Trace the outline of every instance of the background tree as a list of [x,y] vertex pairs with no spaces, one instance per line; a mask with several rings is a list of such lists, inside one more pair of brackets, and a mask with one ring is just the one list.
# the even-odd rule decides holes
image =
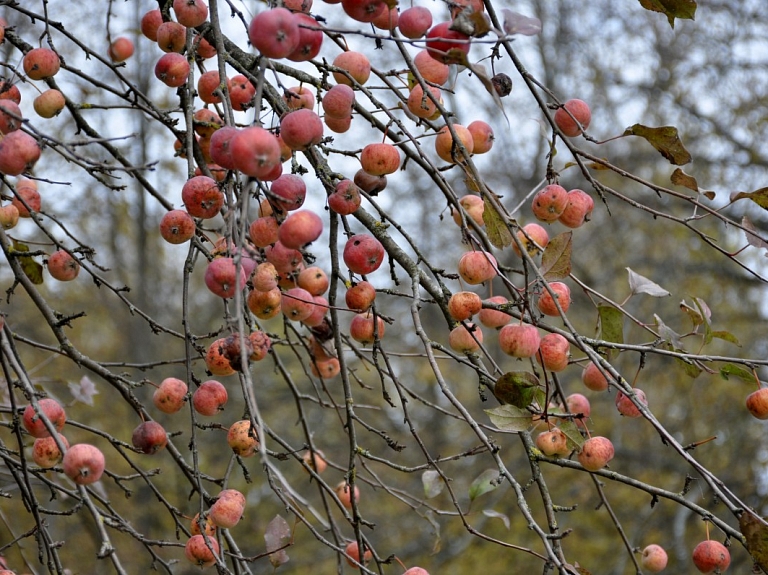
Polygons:
[[[668,14],[647,10],[647,4],[553,2],[417,4],[433,16],[427,41],[407,15],[390,31],[384,2],[283,3],[287,35],[315,31],[323,45],[283,56],[267,33],[276,5],[177,2],[3,4],[4,10],[1,170],[5,301],[0,360],[5,378],[0,446],[3,467],[0,550],[14,572],[191,572],[215,548],[214,566],[220,573],[351,571],[398,573],[417,564],[432,573],[505,572],[614,573],[653,572],[641,552],[650,543],[666,548],[669,572],[692,571],[694,547],[704,539],[727,544],[734,573],[768,565],[762,541],[767,456],[760,444],[765,428],[744,406],[765,376],[763,151],[765,63],[759,46],[765,36],[759,3],[666,3]],[[505,311],[507,325],[531,324],[533,339],[559,333],[570,345],[565,369],[532,358],[510,358],[507,328],[482,326],[476,310],[457,309],[457,292],[489,311]],[[274,236],[263,242],[251,225],[272,212],[281,243],[301,250],[280,276],[282,312],[270,318],[256,298],[275,277],[263,262],[280,264]],[[556,184],[586,192],[594,205],[581,226],[578,213],[539,223],[542,188]],[[336,188],[364,167],[375,172],[381,155],[392,157],[386,184],[338,195]],[[173,208],[193,213],[191,238],[172,245],[161,236],[161,221]],[[178,413],[153,400],[161,381],[179,378],[190,390]],[[590,435],[609,438],[616,454],[606,467],[592,466],[581,451]],[[384,251],[375,268],[345,249],[354,234],[377,239]],[[562,105],[575,97],[589,103],[593,117],[570,136]],[[309,280],[299,272],[314,265],[330,283],[299,322]],[[375,302],[361,317],[346,293],[365,279],[376,289]],[[485,279],[459,267],[461,255],[486,252],[496,261]],[[493,129],[490,151],[457,137],[476,119]],[[229,400],[207,413],[195,391],[221,381]],[[287,210],[280,190],[301,180],[308,190],[301,210]],[[521,227],[537,222],[550,242],[525,254]],[[231,166],[214,166],[228,157],[217,148],[231,127],[241,136]],[[590,361],[608,381],[607,391],[586,388],[581,374]],[[176,85],[155,67],[162,58],[190,68]],[[181,189],[208,182],[204,217]],[[367,81],[335,59],[341,54],[372,64]],[[209,540],[192,537],[196,515],[220,524]],[[41,437],[61,423],[50,398],[67,411],[60,443]],[[105,466],[84,467],[71,459],[81,452],[103,454]],[[230,258],[233,274],[228,281],[211,281],[211,271]],[[298,86],[312,94],[303,113],[287,91]],[[25,138],[28,134],[41,159],[18,162]],[[353,542],[371,551],[364,567],[354,562]],[[439,68],[447,60],[449,77],[435,79],[422,65]],[[294,146],[274,161],[277,134]],[[151,19],[171,23],[152,41]],[[46,60],[55,54],[61,70],[49,76]],[[15,222],[12,205],[33,212]],[[69,444],[70,460],[59,461],[55,452]],[[547,304],[564,283],[571,292]],[[341,208],[358,193],[361,207]]]

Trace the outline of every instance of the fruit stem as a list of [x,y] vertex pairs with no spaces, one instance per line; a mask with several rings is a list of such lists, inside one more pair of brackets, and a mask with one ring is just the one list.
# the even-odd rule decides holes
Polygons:
[[756,383],[757,383],[758,390],[762,388],[762,385],[757,373],[756,369],[753,366],[752,371],[752,373]]

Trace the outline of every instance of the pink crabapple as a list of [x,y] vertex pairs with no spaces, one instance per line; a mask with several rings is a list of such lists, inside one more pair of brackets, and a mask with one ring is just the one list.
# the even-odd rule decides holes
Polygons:
[[[489,308],[483,308],[478,313],[478,320],[483,326],[492,329],[497,329],[502,328],[509,323],[511,316],[504,312]],[[493,296],[484,301],[486,302],[498,305],[503,305],[509,303],[507,299],[503,296]]]
[[482,301],[479,295],[473,292],[465,291],[453,293],[448,302],[448,311],[450,316],[457,321],[462,321],[470,319],[474,315],[480,312],[482,308]]
[[656,544],[650,544],[643,549],[641,555],[641,564],[644,570],[654,573],[658,573],[666,568],[668,561],[668,557],[666,551],[660,546]]
[[208,515],[211,520],[217,527],[230,529],[237,525],[241,518],[245,509],[246,501],[244,496],[240,491],[233,489],[226,489],[221,491],[218,498],[211,507]]
[[589,107],[584,101],[577,99],[572,99],[565,102],[563,107],[557,109],[554,115],[554,121],[558,128],[562,131],[565,136],[572,137],[579,136],[582,132],[579,123],[584,129],[588,129],[591,119],[591,112]]
[[187,384],[183,381],[177,378],[170,377],[163,380],[158,388],[156,388],[153,394],[153,403],[159,411],[170,414],[180,411],[186,401],[186,397],[188,390]]
[[[631,418],[637,418],[642,415],[639,409],[631,399],[620,390],[617,390],[615,402],[617,409],[621,415]],[[633,388],[636,400],[640,403],[647,406],[648,402],[645,394],[643,390],[638,388]]]
[[540,346],[541,340],[538,329],[532,325],[523,323],[521,324],[509,324],[502,327],[498,334],[500,350],[510,356],[522,358],[531,357],[538,352]]
[[585,441],[577,457],[582,466],[589,471],[596,471],[603,468],[613,459],[615,452],[612,442],[607,438],[600,436],[594,436]]
[[87,485],[92,484],[99,480],[103,473],[105,466],[105,459],[103,453],[96,447],[90,444],[81,443],[73,445],[67,449],[62,460],[62,465],[64,473],[74,482],[79,485]]
[[79,274],[80,268],[80,263],[69,252],[60,249],[51,254],[48,259],[47,264],[48,271],[53,278],[59,281],[65,282],[75,280]]
[[301,37],[298,21],[288,9],[281,7],[277,7],[258,13],[251,21],[248,31],[250,42],[260,53],[268,58],[277,59],[286,58],[298,47]]
[[350,77],[356,82],[361,85],[365,84],[370,77],[371,67],[369,59],[363,53],[351,51],[345,51],[334,58],[332,65],[337,68],[346,71],[349,76],[340,72],[333,72],[334,80],[339,84],[353,85]]
[[[557,298],[557,303],[565,314],[568,310],[571,302],[570,289],[567,285],[561,282],[552,282],[548,284],[550,289],[554,293]],[[557,317],[560,313],[555,303],[555,299],[546,288],[543,288],[538,300],[538,308],[544,315],[548,316]]]
[[154,421],[149,420],[141,423],[133,430],[131,440],[134,447],[141,452],[145,454],[154,454],[166,447],[167,443],[167,434],[162,425]]
[[549,333],[542,338],[540,343],[538,352],[536,356],[538,361],[547,369],[553,372],[559,372],[564,370],[568,365],[570,353],[570,344],[564,336],[556,333]]
[[472,251],[464,253],[458,262],[458,273],[465,282],[471,285],[476,285],[481,284],[494,278],[497,274],[496,268],[497,264],[495,257],[490,253],[483,251]]
[[190,537],[185,546],[185,557],[193,564],[201,568],[215,565],[219,554],[219,545],[216,539],[212,536],[200,534],[197,534]]
[[608,389],[609,385],[609,381],[594,362],[589,362],[582,372],[582,381],[587,388],[593,391],[604,391]]
[[556,184],[550,184],[541,189],[534,197],[532,203],[532,210],[536,218],[544,222],[554,222],[559,218],[567,206],[568,200],[568,193],[563,187]]
[[192,399],[193,406],[196,412],[204,416],[215,416],[223,409],[228,400],[228,394],[226,388],[219,382],[215,380],[207,380],[198,387],[193,394]]
[[[62,461],[63,455],[54,437],[49,436],[47,437],[39,437],[35,439],[32,449],[32,457],[35,464],[44,469],[51,469]],[[65,436],[58,433],[58,438],[65,450],[69,448],[69,444]]]
[[730,564],[731,558],[728,548],[718,541],[710,540],[706,540],[699,543],[694,549],[692,553],[692,560],[697,569],[702,573],[721,573],[727,570]]
[[[66,421],[66,412],[59,402],[51,398],[44,398],[37,401],[39,410],[50,422],[57,431],[61,431]],[[49,437],[50,433],[42,418],[35,409],[33,405],[29,404],[25,409],[22,416],[22,423],[26,431],[36,438]]]

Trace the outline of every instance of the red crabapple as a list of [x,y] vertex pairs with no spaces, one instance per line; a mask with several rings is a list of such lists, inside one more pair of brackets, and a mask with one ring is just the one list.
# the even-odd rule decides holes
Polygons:
[[351,18],[359,22],[370,23],[374,21],[381,13],[387,10],[387,6],[383,0],[341,0],[342,7],[345,13]]
[[265,291],[252,290],[249,294],[246,303],[250,311],[259,319],[269,319],[276,316],[281,312],[282,293],[278,287],[271,290]]
[[237,169],[247,175],[257,178],[262,178],[273,170],[280,162],[280,146],[275,136],[267,130],[257,126],[253,126],[242,130],[232,137],[230,144],[230,151]]
[[182,25],[192,28],[202,25],[206,20],[208,16],[208,8],[203,0],[173,0],[173,9],[177,19]]
[[234,297],[237,289],[242,290],[245,286],[247,279],[245,272],[241,265],[239,269],[232,258],[224,257],[220,257],[213,260],[209,263],[205,273],[205,283],[209,290],[216,295],[225,299]]
[[[365,84],[370,77],[371,67],[369,59],[363,53],[351,51],[346,51],[338,55],[333,61],[332,65],[338,69],[345,70],[354,81],[361,85]],[[340,72],[333,72],[334,80],[339,84],[344,84],[352,86],[352,82],[348,76]]]
[[587,388],[593,391],[604,391],[608,389],[609,381],[594,362],[590,362],[584,369],[582,373],[582,381]]
[[454,320],[459,321],[467,320],[482,310],[482,301],[479,295],[473,292],[467,291],[453,293],[448,302],[448,311],[450,315]]
[[352,120],[353,119],[351,115],[343,118],[336,118],[326,115],[323,119],[327,128],[335,133],[346,133],[350,129]]
[[707,540],[699,543],[694,549],[692,555],[692,559],[694,564],[699,571],[703,573],[721,573],[727,570],[731,560],[729,551],[724,545],[716,541],[711,540]]
[[[222,83],[218,70],[211,70],[204,73],[198,78],[197,87],[198,94],[201,100],[208,104],[212,104],[221,103],[221,92],[220,87]],[[225,83],[229,93],[230,80],[225,77]]]
[[23,115],[18,104],[11,100],[0,100],[0,133],[5,134],[18,130],[22,124]]
[[17,86],[10,83],[7,79],[0,77],[0,99],[6,99],[12,101],[18,105],[21,101],[21,94]]
[[278,59],[287,57],[298,47],[301,37],[298,21],[292,12],[281,6],[260,12],[251,21],[248,31],[250,42],[260,53],[268,58]]
[[313,304],[312,313],[301,322],[306,326],[312,328],[316,328],[322,325],[324,321],[329,308],[328,300],[319,295],[313,295]]
[[303,85],[289,88],[283,94],[282,99],[290,110],[302,109],[303,108],[313,110],[315,103],[315,94],[312,89]]
[[105,459],[103,453],[96,447],[89,444],[82,443],[76,444],[67,449],[62,460],[62,465],[64,473],[74,482],[79,485],[86,485],[94,483],[100,479],[105,467]]
[[325,115],[333,118],[340,119],[349,117],[352,113],[355,100],[355,94],[351,87],[345,84],[337,84],[327,91],[323,97],[321,103]]
[[569,412],[575,415],[581,415],[581,417],[574,418],[574,422],[581,427],[585,427],[584,421],[590,417],[591,411],[591,406],[589,400],[583,395],[578,393],[574,393],[566,397],[566,403]]
[[[44,469],[49,469],[60,463],[63,459],[63,455],[54,437],[50,436],[46,437],[39,437],[35,439],[32,449],[32,457],[35,464]],[[66,438],[62,435],[58,433],[58,438],[65,449],[69,449],[69,444]]]
[[169,87],[179,87],[186,83],[190,70],[189,64],[185,56],[174,52],[163,55],[157,62],[155,68],[155,76]]
[[400,153],[396,146],[386,143],[376,143],[366,145],[362,151],[360,159],[363,170],[369,174],[376,176],[380,176],[394,173],[400,167]]
[[183,53],[186,43],[186,27],[176,22],[168,21],[170,22],[164,22],[157,28],[157,44],[162,51],[168,53]]
[[483,342],[483,332],[470,323],[468,328],[462,323],[451,330],[449,334],[449,345],[452,350],[461,353],[473,353],[479,350]]
[[124,62],[132,56],[134,52],[134,45],[131,39],[124,37],[119,37],[113,40],[108,49],[108,55],[111,60],[116,63]]
[[[484,200],[479,196],[471,194],[468,194],[459,199],[459,204],[464,211],[466,216],[474,221],[479,226],[484,226],[483,214],[484,214]],[[457,225],[462,225],[461,215],[458,210],[454,210],[452,214],[452,218]]]
[[185,546],[185,557],[193,564],[201,568],[215,565],[219,554],[219,546],[217,541],[213,536],[197,534],[190,537]]
[[746,406],[751,415],[758,419],[768,419],[768,388],[760,388],[747,396],[746,401]]
[[166,447],[167,443],[167,434],[162,425],[154,421],[149,420],[141,423],[133,431],[131,440],[134,447],[141,452],[145,454],[154,454]]
[[350,557],[345,560],[352,567],[358,567],[358,563],[365,565],[371,560],[373,556],[371,550],[365,549],[362,560],[360,556],[359,546],[356,540],[348,543],[345,549],[345,553]]
[[410,92],[406,103],[409,111],[419,118],[430,118],[437,112],[437,106],[435,102],[441,101],[441,93],[440,89],[431,86],[427,86],[428,90],[431,94],[432,98],[426,95],[421,85],[416,83]]
[[558,108],[554,115],[554,119],[555,123],[565,136],[572,137],[578,136],[582,131],[578,124],[580,124],[584,129],[588,129],[591,119],[591,112],[589,107],[584,101],[577,99],[572,99],[565,102],[562,108]]
[[311,365],[311,370],[314,376],[324,379],[331,379],[340,373],[340,364],[337,358],[334,357],[323,360],[315,359]]
[[378,336],[380,340],[384,337],[386,325],[382,318],[376,314],[374,323],[374,314],[367,312],[356,315],[352,320],[349,329],[350,336],[356,341],[364,345],[372,345]]
[[296,287],[287,290],[283,292],[280,305],[283,315],[287,318],[292,321],[300,322],[308,318],[314,310],[314,300],[312,295],[302,288]]
[[361,312],[366,311],[370,308],[374,301],[376,296],[375,288],[368,281],[361,281],[349,288],[346,293],[345,300],[347,307],[353,310]]
[[186,383],[180,379],[171,377],[163,380],[160,385],[153,393],[153,403],[159,411],[170,414],[180,411],[185,403],[188,390]]
[[255,87],[246,76],[241,75],[237,75],[231,78],[230,97],[232,108],[237,111],[243,111],[249,108],[253,105],[253,101],[256,91]]
[[293,174],[283,174],[271,183],[269,200],[271,205],[275,208],[282,211],[293,211],[298,209],[304,204],[307,190],[305,180],[300,176]]
[[360,496],[359,488],[355,485],[353,491],[347,482],[343,481],[336,485],[335,491],[338,498],[346,509],[352,509],[352,493],[354,493],[354,501],[358,503]]
[[365,170],[361,169],[356,172],[354,179],[354,183],[362,190],[370,195],[375,196],[386,188],[387,184],[387,180],[386,176],[375,176],[368,173]]
[[417,70],[424,80],[439,85],[443,85],[448,79],[450,72],[450,68],[445,64],[433,58],[426,49],[416,54],[414,58],[414,65]]
[[568,365],[570,353],[570,345],[567,339],[561,335],[556,333],[550,333],[543,337],[540,342],[539,351],[537,358],[543,365],[546,369],[555,372],[563,371]]
[[162,218],[160,222],[160,233],[164,240],[172,244],[180,244],[188,241],[194,236],[196,228],[194,220],[186,211],[177,209],[167,212]]
[[666,551],[660,546],[656,544],[650,544],[643,549],[641,556],[641,566],[646,570],[653,573],[657,573],[665,569],[667,565],[668,559]]
[[80,263],[71,254],[64,250],[58,250],[48,257],[47,263],[48,271],[53,278],[62,282],[74,280],[78,276],[80,269]]
[[[533,257],[542,249],[546,247],[549,241],[549,236],[547,231],[541,225],[534,223],[529,223],[517,232],[517,236],[529,255]],[[516,243],[513,242],[512,247],[517,255],[521,257],[521,253]]]
[[432,25],[432,13],[428,8],[421,6],[413,6],[401,12],[398,22],[398,29],[403,36],[410,39],[418,39],[425,35]]
[[26,218],[30,218],[33,212],[39,212],[42,204],[40,195],[36,184],[33,180],[21,179],[17,182],[14,196],[11,201],[11,204],[16,207],[19,217]]
[[532,203],[532,210],[536,218],[545,222],[554,222],[559,218],[567,206],[568,200],[568,193],[563,187],[556,184],[550,184],[545,187],[534,196]]
[[27,405],[22,416],[22,423],[27,432],[35,438],[49,437],[50,433],[42,418],[38,413],[42,413],[51,423],[57,431],[61,431],[66,421],[66,414],[63,407],[55,400],[51,398],[43,398],[38,401],[39,412],[37,412],[32,404]]
[[0,172],[6,175],[15,176],[32,169],[40,157],[41,149],[36,139],[25,132],[18,130],[5,135],[0,141]]
[[58,55],[50,48],[35,48],[26,53],[23,60],[23,66],[25,74],[32,80],[40,80],[52,77],[56,75],[60,68],[60,60]]
[[360,207],[362,199],[361,200],[360,189],[353,181],[347,179],[343,179],[336,184],[334,192],[328,196],[328,205],[331,210],[340,215],[350,215],[356,211]]
[[426,44],[429,55],[433,58],[445,64],[460,64],[465,60],[470,48],[469,36],[461,32],[450,29],[452,22],[443,22],[434,26],[428,31]]
[[297,249],[301,248],[313,242],[319,238],[322,233],[323,227],[323,223],[321,218],[317,214],[310,210],[298,210],[289,215],[278,228],[278,240],[288,248]]
[[159,27],[163,22],[162,12],[158,9],[153,9],[144,14],[141,19],[140,26],[142,34],[153,42],[157,42],[157,31]]
[[411,567],[402,574],[405,575],[429,575],[429,573],[424,569],[420,567]]
[[[504,312],[488,308],[484,308],[479,311],[478,316],[480,323],[484,326],[493,329],[503,328],[510,320],[511,316]],[[509,303],[507,299],[503,296],[493,296],[484,301],[498,305],[503,305]]]
[[464,254],[460,259],[458,265],[458,272],[463,280],[469,284],[476,285],[483,283],[496,277],[497,273],[496,269],[497,263],[495,258],[492,254],[482,251],[471,251]]
[[209,511],[209,517],[214,524],[218,527],[230,529],[236,525],[240,520],[244,511],[246,502],[244,495],[240,492],[234,489],[225,489],[220,493],[218,498],[211,507]]
[[[617,409],[621,415],[632,418],[637,418],[642,415],[639,409],[631,399],[621,391],[617,390],[615,401]],[[648,404],[646,396],[643,390],[638,388],[633,388],[636,400],[640,403],[647,406]]]
[[309,13],[311,9],[313,4],[313,0],[283,0],[283,5],[288,9],[293,12],[300,12]]
[[488,152],[492,148],[494,141],[494,133],[492,128],[488,123],[481,120],[477,120],[470,123],[467,127],[467,129],[470,133],[472,135],[474,144],[473,149],[473,154],[483,154]]
[[249,236],[251,240],[256,247],[263,248],[273,244],[278,241],[279,225],[276,218],[272,216],[258,218],[252,222],[249,228]]
[[396,29],[398,25],[399,15],[399,9],[397,6],[391,9],[387,7],[386,9],[378,14],[371,23],[378,29],[392,31]]
[[347,241],[343,253],[343,258],[345,263],[351,272],[363,275],[367,275],[377,270],[384,260],[385,250],[381,243],[375,237],[365,234],[352,235]]
[[307,14],[302,12],[293,14],[299,26],[300,38],[298,45],[287,57],[290,61],[299,62],[310,60],[319,54],[323,39],[323,33],[322,28],[318,22],[312,17]]
[[192,403],[196,412],[204,416],[213,416],[223,409],[228,400],[228,394],[226,388],[219,382],[215,380],[209,380],[202,383],[194,392],[192,398]]
[[280,120],[280,134],[283,140],[292,150],[299,151],[305,150],[309,147],[321,143],[323,136],[323,123],[321,119],[314,111],[302,108],[288,113]]
[[302,456],[303,461],[318,474],[323,473],[327,467],[327,463],[324,457],[324,453],[318,449],[313,452],[308,450]]
[[297,279],[298,286],[306,290],[313,296],[319,296],[325,293],[328,289],[330,282],[328,277],[324,270],[317,266],[313,266],[301,271],[298,276]]
[[585,441],[577,457],[582,466],[589,471],[596,471],[606,466],[608,462],[612,460],[615,454],[614,447],[610,440],[601,436],[594,436]]
[[264,250],[265,254],[266,260],[274,265],[279,274],[288,274],[297,270],[303,264],[303,257],[300,251],[295,249],[286,247],[282,242],[278,241],[273,245],[269,246]]
[[552,457],[563,457],[569,455],[570,451],[567,442],[567,437],[559,428],[555,427],[552,430],[541,432],[537,437],[535,441],[536,446],[544,455]]
[[229,359],[224,355],[224,345],[227,338],[220,338],[212,342],[208,348],[204,359],[206,364],[206,368],[214,375],[225,376],[234,374],[236,371],[230,363]]
[[193,48],[197,56],[205,60],[213,58],[217,53],[216,48],[212,45],[204,38],[200,34],[196,34],[193,40]]
[[[549,289],[555,294],[557,301],[563,313],[567,312],[571,303],[570,288],[565,284],[561,282],[549,282]],[[555,317],[560,315],[555,300],[547,289],[542,287],[542,292],[539,297],[538,302],[538,309],[545,315]]]
[[578,228],[587,221],[594,208],[594,200],[585,192],[579,189],[575,189],[568,192],[568,197],[566,206],[562,214],[558,217],[558,221],[567,227],[572,228]]
[[[438,133],[435,139],[435,149],[439,157],[445,161],[451,163],[463,160],[463,156],[458,147],[448,127],[444,126]],[[468,154],[472,154],[474,147],[474,140],[472,135],[466,127],[458,124],[453,124],[453,128],[456,135]]]
[[499,332],[499,344],[501,351],[511,356],[520,358],[531,357],[539,350],[541,339],[538,330],[535,326],[528,324],[508,324],[501,328]]

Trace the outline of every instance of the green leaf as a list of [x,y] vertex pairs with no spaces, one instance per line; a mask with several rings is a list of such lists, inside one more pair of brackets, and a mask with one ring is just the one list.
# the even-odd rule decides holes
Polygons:
[[571,269],[572,239],[572,232],[568,231],[560,234],[551,239],[547,245],[542,256],[542,264],[540,271],[544,278],[549,281],[563,279],[569,276]]
[[754,383],[755,379],[754,374],[749,370],[737,365],[731,364],[726,364],[720,368],[720,374],[723,379],[729,380],[731,375],[749,383]]
[[[598,306],[598,316],[599,326],[598,339],[609,342],[622,344],[624,343],[623,328],[624,315],[620,310],[613,306],[601,302]],[[609,361],[618,354],[618,350],[610,349],[606,351]]]
[[492,491],[498,487],[499,470],[495,469],[488,469],[481,473],[472,483],[469,489],[469,495],[470,501],[474,501],[479,496]]
[[746,547],[755,562],[764,572],[768,572],[768,524],[750,510],[744,509],[739,519],[739,523],[740,529],[745,538]]
[[501,431],[518,432],[528,430],[532,424],[533,415],[526,410],[521,409],[511,405],[502,405],[492,409],[485,410],[493,424]]
[[647,10],[662,13],[666,15],[671,27],[674,28],[675,18],[694,20],[697,4],[695,0],[639,0],[641,6]]
[[635,124],[625,130],[623,136],[638,136],[644,138],[666,158],[671,163],[677,165],[683,165],[692,161],[692,157],[682,143],[679,137],[677,128],[672,126],[656,127],[649,127],[639,124]]
[[768,187],[765,187],[752,192],[739,192],[731,195],[731,202],[746,198],[751,200],[762,208],[768,210]]
[[483,220],[485,224],[488,238],[492,245],[499,249],[509,246],[513,241],[512,235],[503,218],[487,197],[484,197],[484,203]]
[[[26,256],[16,256],[22,268],[22,270],[32,283],[36,285],[40,285],[44,282],[43,273],[43,266],[30,256],[24,255]],[[13,240],[11,252],[30,252],[29,248],[26,244]]]
[[427,499],[434,498],[442,492],[445,486],[442,478],[436,470],[427,470],[422,473],[422,480],[425,496]]
[[712,331],[711,334],[713,338],[723,339],[721,340],[727,341],[739,347],[741,347],[740,341],[734,335],[727,331],[720,330],[716,331]]
[[559,426],[560,430],[564,433],[567,439],[567,446],[573,451],[580,450],[586,439],[581,433],[580,429],[574,421],[570,420],[564,420]]
[[496,398],[503,404],[508,404],[522,409],[527,407],[534,401],[536,389],[539,389],[539,380],[534,374],[527,372],[508,372],[503,375],[496,381],[493,392]]

